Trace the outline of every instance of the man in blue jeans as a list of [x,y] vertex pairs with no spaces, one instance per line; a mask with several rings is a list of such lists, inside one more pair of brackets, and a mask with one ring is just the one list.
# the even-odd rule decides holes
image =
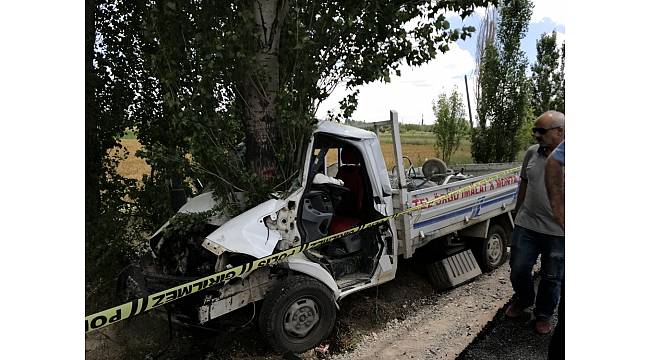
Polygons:
[[[564,269],[564,231],[554,218],[547,194],[544,180],[546,160],[549,155],[564,139],[564,114],[556,111],[548,111],[537,118],[532,131],[538,143],[527,150],[523,161],[517,198],[515,225],[512,237],[510,265],[511,269],[511,281],[515,295],[514,300],[505,312],[507,316],[513,318],[521,317],[525,309],[534,304],[535,330],[541,334],[548,334],[552,330],[550,320],[559,301]],[[541,277],[536,295],[532,275],[532,268],[541,254]]]

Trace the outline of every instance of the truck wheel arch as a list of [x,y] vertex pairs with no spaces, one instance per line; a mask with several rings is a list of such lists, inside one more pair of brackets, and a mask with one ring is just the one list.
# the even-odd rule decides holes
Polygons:
[[[319,281],[329,288],[332,292],[335,300],[338,301],[341,292],[331,274],[320,265],[306,259],[304,255],[300,254],[287,259],[286,263],[282,264],[282,266],[287,268],[293,272],[300,273],[315,279],[315,280]],[[337,308],[338,310],[338,303],[336,303]]]

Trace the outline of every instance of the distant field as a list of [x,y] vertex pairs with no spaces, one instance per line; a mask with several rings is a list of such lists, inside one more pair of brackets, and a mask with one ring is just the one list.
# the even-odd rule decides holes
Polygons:
[[[136,139],[122,139],[121,143],[130,153],[126,160],[122,161],[119,165],[117,170],[119,174],[128,178],[141,179],[143,174],[147,174],[151,171],[151,167],[142,159],[135,156],[135,152],[142,147]],[[419,166],[428,159],[437,156],[432,144],[414,144],[402,143],[403,154],[412,160],[415,166]],[[472,162],[469,144],[466,141],[452,157],[451,163],[467,163]],[[386,163],[388,171],[394,166],[393,148],[392,143],[381,142],[381,147]]]
[[[414,166],[421,166],[424,161],[433,157],[439,157],[434,148],[434,138],[431,133],[421,132],[409,132],[401,134],[402,153],[412,161]],[[118,167],[118,173],[128,178],[141,179],[143,174],[147,174],[151,171],[151,167],[142,159],[135,156],[135,152],[142,147],[135,137],[132,132],[127,134],[130,138],[122,138],[121,143],[130,153],[126,160],[122,161]],[[453,164],[472,163],[471,150],[471,142],[467,139],[462,140],[459,148],[452,156],[449,165]],[[394,165],[394,161],[392,139],[388,133],[380,133],[380,139],[382,152],[385,160],[387,169],[390,171]],[[523,158],[523,151],[522,150],[516,160],[520,162]],[[332,161],[328,157],[328,163]],[[408,161],[404,164],[408,167]]]
[[[433,146],[433,144],[408,143],[403,140],[402,143],[402,153],[412,161],[414,166],[420,166],[428,159],[439,156]],[[463,140],[458,150],[454,153],[449,162],[449,164],[469,163],[473,162],[471,155],[471,146],[468,140]],[[382,138],[381,146],[383,155],[388,169],[390,170],[394,165],[393,145],[392,142],[384,142]],[[405,166],[408,166],[408,162],[405,160]]]
[[[429,145],[433,145],[435,141],[435,136],[431,132],[417,131],[411,131],[400,133],[401,143],[404,144],[423,145],[427,144]],[[391,134],[386,132],[387,133],[380,133],[379,136],[381,143],[392,143],[392,138]]]
[[135,179],[142,179],[142,174],[147,174],[151,171],[151,167],[146,163],[144,159],[135,156],[136,151],[142,148],[142,146],[136,138],[128,139],[123,138],[120,143],[129,151],[129,155],[126,160],[122,161],[118,166],[117,170],[119,174],[125,177]]

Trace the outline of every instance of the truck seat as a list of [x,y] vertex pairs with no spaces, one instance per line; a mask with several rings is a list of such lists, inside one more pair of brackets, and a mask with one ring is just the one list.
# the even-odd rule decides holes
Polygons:
[[334,215],[331,221],[329,229],[329,234],[335,234],[349,229],[358,226],[361,222],[361,220],[356,218],[342,216]]
[[346,205],[351,206],[349,213],[355,213],[362,209],[364,191],[363,180],[363,176],[360,159],[356,149],[347,148],[343,148],[341,152],[341,165],[335,178],[342,180],[344,184],[351,192],[352,198]]
[[341,165],[335,178],[342,180],[344,182],[344,186],[350,190],[349,196],[344,201],[337,214],[334,215],[330,224],[329,233],[334,234],[356,226],[360,224],[361,220],[358,215],[363,206],[364,187],[363,180],[363,173],[361,167],[361,163],[358,152],[356,149],[346,147],[341,150]]

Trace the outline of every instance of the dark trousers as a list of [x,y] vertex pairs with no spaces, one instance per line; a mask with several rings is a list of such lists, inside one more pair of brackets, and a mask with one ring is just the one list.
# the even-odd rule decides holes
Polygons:
[[558,322],[553,334],[551,341],[549,345],[548,354],[548,360],[565,360],[565,353],[564,314],[565,292],[564,280],[562,284],[561,294],[561,298],[560,303],[558,309]]
[[[564,237],[544,234],[515,225],[512,237],[511,256],[510,260],[511,272],[511,281],[515,294],[515,298],[521,307],[525,308],[535,304],[534,314],[538,320],[547,320],[551,318],[560,299],[561,286],[564,273]],[[540,281],[535,295],[532,273],[533,266],[541,254],[541,262]]]

